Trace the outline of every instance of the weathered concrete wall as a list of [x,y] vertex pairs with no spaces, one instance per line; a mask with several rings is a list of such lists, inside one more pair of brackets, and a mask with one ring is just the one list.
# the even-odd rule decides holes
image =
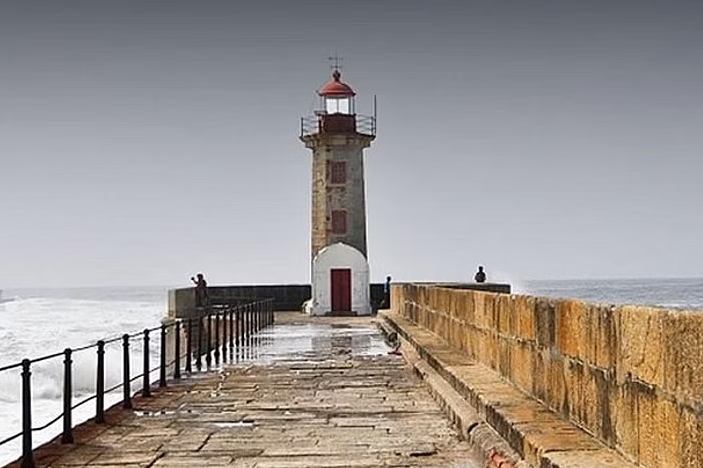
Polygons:
[[703,313],[672,311],[643,307],[628,306],[618,307],[565,300],[454,289],[429,285],[403,284],[392,287],[393,311],[438,335],[469,358],[491,367],[519,388],[644,467],[703,467]]
[[[208,293],[211,304],[235,304],[270,298],[274,298],[274,310],[283,311],[300,310],[303,303],[311,297],[311,285],[237,285],[235,286],[208,286]],[[170,290],[168,298],[168,317],[183,317],[194,316],[196,311],[195,304],[195,290],[193,287]]]

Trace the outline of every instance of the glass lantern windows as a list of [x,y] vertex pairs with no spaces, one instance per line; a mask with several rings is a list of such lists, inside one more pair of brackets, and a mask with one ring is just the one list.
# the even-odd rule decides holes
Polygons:
[[325,99],[325,109],[328,114],[334,114],[338,113],[345,114],[353,114],[353,102],[351,98],[346,96],[342,97],[334,97],[326,96]]

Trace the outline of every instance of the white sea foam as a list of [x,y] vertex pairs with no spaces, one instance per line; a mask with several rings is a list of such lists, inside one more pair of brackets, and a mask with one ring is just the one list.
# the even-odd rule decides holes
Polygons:
[[[73,348],[96,343],[100,339],[114,338],[158,325],[166,310],[166,288],[148,289],[105,289],[26,291],[17,292],[18,300],[0,304],[0,367],[19,362],[24,358],[32,359],[61,351],[68,347]],[[61,356],[31,365],[33,427],[41,426],[62,412],[64,358]],[[21,384],[20,369],[13,369],[0,373],[0,440],[21,431]],[[73,395],[74,403],[94,394],[96,385],[96,347],[73,353]],[[105,347],[105,387],[109,388],[122,382],[122,349],[119,341]],[[130,367],[132,376],[142,372],[142,340],[133,340],[130,347],[131,353]],[[20,456],[21,438],[0,447],[0,465]],[[61,425],[60,421],[43,431],[34,433],[35,446],[60,434]],[[93,417],[95,405],[90,403],[74,411],[74,423]],[[152,368],[158,364],[159,335],[153,333],[150,349]],[[106,397],[108,405],[120,402],[122,392],[118,391]],[[135,382],[135,390],[140,386]]]

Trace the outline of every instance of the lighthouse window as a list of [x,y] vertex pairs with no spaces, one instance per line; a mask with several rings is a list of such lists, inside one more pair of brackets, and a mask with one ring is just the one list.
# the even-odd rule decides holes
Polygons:
[[331,169],[331,183],[336,184],[342,184],[346,183],[347,176],[346,165],[346,161],[333,161]]
[[326,98],[326,109],[327,113],[331,114],[338,113],[349,114],[350,110],[349,99],[347,98]]
[[347,230],[347,210],[332,210],[332,233],[337,234],[346,234]]

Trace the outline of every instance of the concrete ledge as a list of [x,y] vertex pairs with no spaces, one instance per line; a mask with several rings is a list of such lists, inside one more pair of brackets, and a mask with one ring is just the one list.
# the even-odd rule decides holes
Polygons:
[[[636,468],[636,466],[583,430],[560,417],[501,378],[498,373],[484,366],[471,362],[468,358],[453,350],[441,339],[432,333],[395,314],[383,312],[382,317],[413,349],[423,364],[413,363],[416,369],[424,370],[431,369],[445,382],[431,382],[440,389],[447,385],[456,392],[474,413],[469,413],[466,407],[455,401],[450,395],[446,404],[460,408],[459,413],[470,415],[459,426],[468,430],[467,436],[471,439],[475,430],[477,437],[481,432],[482,424],[486,424],[503,438],[517,455],[534,468]],[[479,422],[476,417],[485,419],[486,423]],[[510,458],[510,453],[502,454]]]
[[406,340],[402,340],[401,351],[405,358],[413,367],[415,372],[427,385],[431,394],[455,426],[459,430],[461,437],[471,443],[486,463],[487,468],[530,468],[527,464],[521,461],[519,456],[485,421],[426,361],[422,360],[413,346]]

